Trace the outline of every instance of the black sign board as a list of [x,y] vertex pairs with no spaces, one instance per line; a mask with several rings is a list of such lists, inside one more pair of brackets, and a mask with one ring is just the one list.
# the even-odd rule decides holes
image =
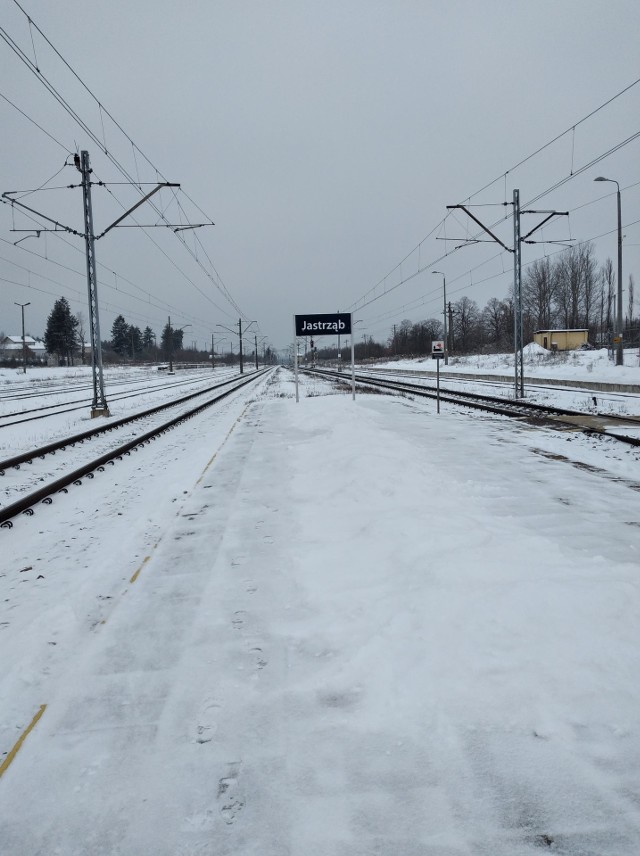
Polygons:
[[296,315],[295,320],[296,336],[330,336],[342,335],[351,333],[351,313],[337,313],[335,314],[326,314]]

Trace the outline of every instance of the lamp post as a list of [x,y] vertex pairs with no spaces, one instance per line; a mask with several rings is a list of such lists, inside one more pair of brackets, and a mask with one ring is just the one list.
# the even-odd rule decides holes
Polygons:
[[[216,340],[219,347],[225,341],[230,342],[228,341],[230,340],[225,337],[220,337]],[[213,349],[214,347],[214,342],[213,333],[212,335],[212,363],[214,359]],[[222,349],[220,352],[221,359],[224,361],[224,353]]]
[[623,337],[622,304],[622,231],[621,208],[621,196],[619,183],[615,180],[600,176],[593,180],[615,183],[617,187],[617,222],[618,244],[618,261],[617,284],[617,332],[616,365],[623,366]]
[[444,330],[444,364],[448,366],[448,351],[447,318],[446,284],[446,278],[444,272],[438,271],[432,271],[432,274],[439,274],[443,276],[443,308]]
[[15,306],[16,305],[21,307],[22,323],[22,335],[23,357],[23,373],[27,374],[26,373],[26,366],[27,362],[26,357],[26,348],[25,331],[24,308],[31,304],[28,302],[23,304],[15,302]]

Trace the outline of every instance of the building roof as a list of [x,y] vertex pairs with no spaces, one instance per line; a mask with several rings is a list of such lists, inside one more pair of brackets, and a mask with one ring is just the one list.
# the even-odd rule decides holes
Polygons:
[[[22,335],[14,336],[11,335],[6,337],[2,340],[2,344],[10,344],[10,343],[22,345]],[[33,337],[26,335],[25,338],[25,343],[29,346],[36,343],[36,341]]]
[[556,328],[554,329],[544,329],[536,330],[534,334],[547,333],[561,333],[584,332],[588,332],[588,328]]
[[[22,337],[6,336],[0,343],[0,349],[4,352],[14,351],[18,352],[23,350]],[[44,342],[36,340],[31,337],[25,336],[25,344],[28,349],[33,352],[46,352],[46,347]]]

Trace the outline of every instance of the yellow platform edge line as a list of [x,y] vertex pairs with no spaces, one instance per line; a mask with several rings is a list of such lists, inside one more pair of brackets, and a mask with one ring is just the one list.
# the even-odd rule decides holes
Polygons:
[[146,564],[151,558],[151,555],[147,555],[134,573],[130,579],[130,583],[133,584],[137,579],[142,570]]
[[238,423],[240,422],[249,406],[248,403],[229,430],[226,436],[216,451],[212,456],[204,468],[196,483],[196,486],[200,484],[207,471],[216,458],[219,453],[222,449],[231,435]]
[[[244,416],[249,406],[248,403],[231,427],[223,441],[216,451],[205,466],[200,476],[196,482],[196,486],[199,485],[207,471],[212,464],[223,447],[233,432],[235,428]],[[147,555],[130,579],[130,584],[134,584],[144,567],[151,558],[151,555]],[[161,539],[161,538],[153,545],[152,553],[156,549]]]
[[47,706],[46,704],[42,704],[30,723],[21,735],[16,743],[0,766],[0,778],[4,774],[11,764],[21,747],[26,738],[42,716]]

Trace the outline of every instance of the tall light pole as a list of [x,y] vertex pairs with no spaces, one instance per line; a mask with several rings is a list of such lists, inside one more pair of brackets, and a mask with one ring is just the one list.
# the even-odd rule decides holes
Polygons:
[[[219,346],[225,341],[231,341],[224,337],[220,338],[220,336],[217,341],[218,346]],[[224,352],[225,351],[221,350],[220,355],[223,361],[224,361]],[[212,336],[212,350],[213,352],[214,342],[213,333]],[[212,353],[212,355],[212,362],[214,358]]]
[[438,271],[432,271],[432,274],[439,274],[443,276],[443,307],[444,329],[444,364],[448,366],[448,347],[447,324],[447,312],[446,289],[446,278],[444,272]]
[[26,366],[27,362],[26,355],[25,325],[24,308],[31,304],[28,302],[23,304],[15,302],[15,306],[16,305],[21,307],[22,323],[22,338],[23,360],[23,373],[27,374],[26,373]]
[[618,243],[618,262],[617,285],[617,332],[616,365],[623,366],[623,337],[622,304],[622,230],[621,207],[621,196],[619,183],[615,180],[600,176],[593,180],[615,183],[617,187],[617,221]]

